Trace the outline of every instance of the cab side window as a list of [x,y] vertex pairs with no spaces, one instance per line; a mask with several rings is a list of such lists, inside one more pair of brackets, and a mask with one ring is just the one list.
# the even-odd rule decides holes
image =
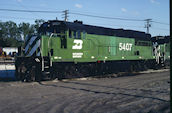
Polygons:
[[73,33],[75,40],[77,37],[76,33],[77,35],[76,31],[72,31],[75,33]]
[[86,39],[86,33],[87,32],[83,31],[83,39]]
[[84,38],[82,39],[86,39],[86,32],[84,30],[83,32],[79,30],[75,31],[73,31],[69,29],[69,38],[79,39]]
[[81,39],[81,33],[79,29],[77,32],[77,38],[80,39]]
[[69,28],[69,38],[72,38],[72,32]]

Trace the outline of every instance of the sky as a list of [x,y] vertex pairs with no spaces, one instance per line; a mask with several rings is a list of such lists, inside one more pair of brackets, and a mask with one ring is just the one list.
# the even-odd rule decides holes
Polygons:
[[22,22],[27,22],[33,24],[35,20],[35,19],[52,20],[56,19],[60,20],[64,20],[64,16],[62,12],[60,11],[69,10],[68,19],[68,21],[73,22],[74,20],[78,20],[83,21],[84,24],[86,24],[106,27],[113,28],[120,28],[141,31],[146,32],[146,30],[145,26],[146,22],[144,21],[130,21],[115,19],[109,19],[97,18],[72,14],[73,13],[77,13],[97,16],[110,17],[115,18],[134,19],[139,20],[152,19],[151,26],[149,30],[149,32],[152,36],[163,35],[161,36],[168,35],[169,35],[169,27],[170,29],[169,22],[170,19],[169,14],[169,0],[0,0],[0,9],[5,9],[26,10],[53,11],[57,11],[57,13],[49,13],[27,12],[12,12],[4,11],[0,10],[0,21],[3,22],[10,21],[10,20],[15,22],[18,24]]

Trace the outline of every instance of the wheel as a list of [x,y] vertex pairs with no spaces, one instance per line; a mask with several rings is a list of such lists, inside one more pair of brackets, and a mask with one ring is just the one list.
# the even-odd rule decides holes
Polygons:
[[16,75],[16,79],[19,80],[24,81],[26,79],[26,75],[25,74],[27,70],[23,63],[20,64],[22,65],[17,66],[16,72],[17,70]]
[[30,81],[36,81],[36,66],[32,66],[32,68],[30,70]]

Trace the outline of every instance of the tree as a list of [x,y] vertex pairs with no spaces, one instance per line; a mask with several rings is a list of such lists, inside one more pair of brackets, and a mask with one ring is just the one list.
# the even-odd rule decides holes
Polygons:
[[22,45],[23,43],[23,41],[28,34],[30,34],[37,33],[39,28],[41,24],[45,22],[45,21],[41,19],[37,19],[36,21],[35,19],[35,24],[25,23],[23,22],[17,25],[16,23],[12,21],[2,22],[0,20],[0,47],[17,47]]
[[3,37],[2,36],[3,32],[2,28],[3,26],[1,21],[0,24],[0,47],[4,47],[5,46],[5,42]]
[[4,40],[1,36],[0,38],[0,47],[5,47],[6,45],[6,41],[4,41]]
[[34,25],[36,33],[37,33],[39,28],[41,25],[42,24],[45,22],[43,19],[36,19],[35,21],[35,25]]
[[3,23],[2,31],[3,31],[2,37],[5,38],[10,38],[19,39],[20,37],[20,33],[19,35],[17,24],[11,21],[6,21],[8,22]]
[[21,38],[18,27],[16,23],[11,21],[6,21],[8,22],[0,22],[0,47],[17,47],[21,45],[22,43],[22,42],[18,40],[21,40]]
[[34,32],[34,26],[29,24],[30,23],[26,23],[22,22],[24,23],[20,23],[18,28],[19,30],[19,32],[22,38],[22,36],[23,36],[25,40],[25,37],[29,34],[33,34]]

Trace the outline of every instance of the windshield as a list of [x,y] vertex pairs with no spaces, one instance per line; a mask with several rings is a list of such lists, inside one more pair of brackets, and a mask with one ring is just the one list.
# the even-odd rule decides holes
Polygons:
[[39,34],[44,35],[48,35],[52,33],[60,33],[60,24],[56,23],[51,23],[45,22],[47,23],[42,24],[39,29],[38,32]]

